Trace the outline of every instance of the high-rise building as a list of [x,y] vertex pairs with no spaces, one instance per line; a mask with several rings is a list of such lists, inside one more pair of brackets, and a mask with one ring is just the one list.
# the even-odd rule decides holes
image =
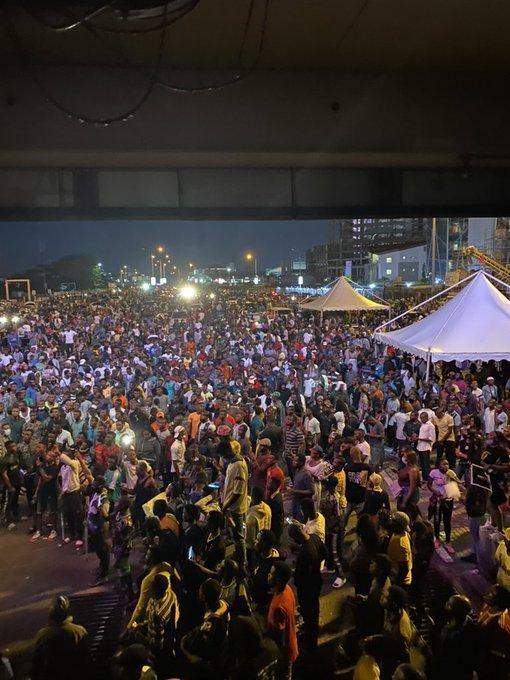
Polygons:
[[427,218],[394,218],[390,219],[343,219],[336,221],[330,226],[328,243],[316,246],[307,252],[307,269],[320,283],[345,274],[360,283],[368,283],[374,269],[374,254],[389,250],[395,250],[424,244],[428,238],[431,220]]

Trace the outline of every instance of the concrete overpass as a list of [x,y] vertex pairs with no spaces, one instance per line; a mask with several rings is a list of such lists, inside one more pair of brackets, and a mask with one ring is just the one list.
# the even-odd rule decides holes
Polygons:
[[[160,32],[114,35],[111,30],[145,29],[156,24],[150,19],[121,21],[112,8],[72,30],[60,32],[57,28],[90,12],[93,2],[51,9],[52,2],[27,4],[28,12],[11,3],[2,16],[0,111],[0,217],[12,219],[117,218],[312,218],[363,215],[463,215],[508,214],[510,207],[510,150],[507,29],[510,7],[504,0],[430,0],[427,4],[416,0],[270,0],[264,22],[265,0],[254,0],[240,69],[239,50],[251,0],[173,0],[197,6],[167,29],[156,83],[142,108],[129,120],[104,127],[80,123],[76,117],[107,118],[128,110],[138,101],[156,71]],[[233,79],[238,81],[230,86],[194,93],[176,93],[175,89],[213,86]],[[69,118],[53,103],[78,115]]]

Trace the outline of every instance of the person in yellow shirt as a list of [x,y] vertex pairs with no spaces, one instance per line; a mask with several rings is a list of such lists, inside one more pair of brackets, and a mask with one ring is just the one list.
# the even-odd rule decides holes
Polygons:
[[345,464],[345,460],[340,453],[335,454],[333,465],[334,469],[333,475],[337,478],[338,482],[335,490],[338,495],[339,499],[339,505],[341,509],[345,509],[347,507],[346,490],[346,476],[345,472],[343,468]]
[[506,528],[504,534],[503,540],[499,543],[494,556],[495,563],[498,567],[497,578],[497,583],[510,593],[510,528]]
[[396,512],[392,519],[392,526],[393,532],[388,545],[387,554],[393,568],[395,575],[395,584],[407,587],[411,585],[412,581],[412,553],[409,532],[409,518],[404,512]]
[[364,639],[361,646],[362,650],[362,654],[359,659],[354,668],[353,676],[353,680],[380,680],[381,674],[379,664],[377,659],[382,657],[383,651],[384,640],[382,635],[373,635]]

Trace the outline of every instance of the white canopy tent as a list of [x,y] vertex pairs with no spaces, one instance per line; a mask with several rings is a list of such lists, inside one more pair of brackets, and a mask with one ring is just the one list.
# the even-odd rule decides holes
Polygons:
[[389,307],[369,299],[356,291],[343,275],[336,282],[328,293],[306,302],[300,303],[300,308],[305,310],[318,311],[323,315],[324,312],[333,311],[375,311],[388,309]]
[[450,288],[418,305],[413,310],[459,285],[468,283],[465,287],[439,309],[418,321],[398,330],[383,332],[383,328],[406,315],[410,310],[378,327],[374,334],[375,340],[402,350],[410,354],[427,359],[427,374],[431,362],[444,361],[481,361],[510,359],[510,301],[491,282],[489,278],[510,289],[507,284],[480,270]]

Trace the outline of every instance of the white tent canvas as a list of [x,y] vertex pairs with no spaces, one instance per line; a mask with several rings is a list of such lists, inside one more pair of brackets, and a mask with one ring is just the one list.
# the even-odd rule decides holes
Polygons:
[[416,356],[428,358],[433,362],[442,361],[510,360],[510,302],[491,282],[483,271],[479,271],[463,289],[436,311],[416,322],[399,330],[384,332],[376,332],[374,336],[376,340],[395,347]]
[[388,306],[381,304],[369,299],[358,292],[352,287],[345,277],[341,276],[328,293],[310,301],[302,303],[300,307],[304,309],[323,312],[332,311],[362,311],[381,310],[388,309]]

